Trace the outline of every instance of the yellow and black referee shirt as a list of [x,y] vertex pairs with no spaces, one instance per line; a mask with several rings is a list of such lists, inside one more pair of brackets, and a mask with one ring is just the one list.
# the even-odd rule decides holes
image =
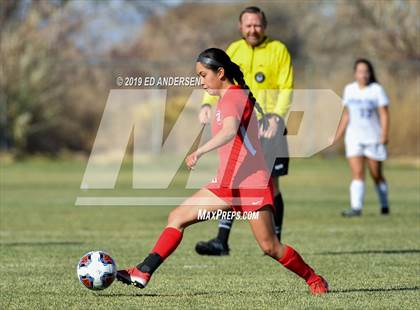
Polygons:
[[[237,40],[229,45],[226,52],[234,63],[238,65],[244,74],[245,81],[263,110],[267,114],[271,113],[284,117],[290,108],[293,85],[293,69],[290,55],[285,45],[279,41],[266,37],[262,43],[252,48],[244,39]],[[203,100],[203,104],[215,104],[219,98],[205,93]],[[262,116],[258,115],[259,119]]]

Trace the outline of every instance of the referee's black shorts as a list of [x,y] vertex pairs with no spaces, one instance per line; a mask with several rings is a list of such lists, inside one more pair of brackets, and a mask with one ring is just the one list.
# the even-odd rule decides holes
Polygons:
[[287,131],[284,122],[282,118],[280,118],[279,129],[274,137],[270,139],[265,138],[261,137],[260,140],[265,159],[269,169],[272,167],[271,176],[274,177],[278,177],[283,176],[288,174],[289,160],[289,156],[287,140]]

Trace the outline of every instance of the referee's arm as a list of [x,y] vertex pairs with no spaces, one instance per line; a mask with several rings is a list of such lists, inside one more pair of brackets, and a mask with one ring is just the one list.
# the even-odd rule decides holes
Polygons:
[[203,96],[201,108],[198,116],[200,123],[204,125],[209,123],[211,122],[212,112],[212,106],[217,102],[218,98],[217,96],[212,96],[205,92]]
[[284,48],[279,57],[278,70],[277,86],[279,90],[279,94],[272,113],[276,114],[284,118],[288,112],[291,105],[294,79],[293,74],[293,68],[291,58],[287,48]]
[[209,95],[206,91],[203,96],[202,102],[202,106],[207,105],[211,107],[212,106],[218,101],[218,97],[216,96]]

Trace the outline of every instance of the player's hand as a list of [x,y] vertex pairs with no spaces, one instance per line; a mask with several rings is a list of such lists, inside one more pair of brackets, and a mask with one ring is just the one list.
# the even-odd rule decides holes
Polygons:
[[381,136],[380,141],[380,143],[385,145],[388,144],[388,137],[386,136]]
[[266,138],[266,139],[270,139],[274,137],[277,133],[278,127],[279,127],[274,117],[270,117],[268,120],[268,126],[266,130],[264,132],[264,129],[260,127],[260,136]]
[[329,137],[328,140],[329,145],[333,145],[337,143],[341,138],[341,135],[334,135],[336,136]]
[[186,157],[185,162],[188,168],[192,170],[194,169],[194,167],[198,161],[198,160],[201,156],[200,152],[197,150]]
[[258,136],[259,138],[264,136],[265,131],[263,122],[259,127]]
[[334,145],[335,144],[337,140],[336,137],[329,137],[328,140],[328,145]]
[[206,124],[210,123],[211,119],[211,107],[208,105],[203,105],[199,113],[199,120],[201,124]]

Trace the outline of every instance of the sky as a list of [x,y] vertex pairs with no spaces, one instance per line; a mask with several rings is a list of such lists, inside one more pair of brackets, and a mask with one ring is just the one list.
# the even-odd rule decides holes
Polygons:
[[69,9],[72,9],[83,14],[87,21],[81,34],[75,39],[77,46],[83,50],[88,46],[88,52],[95,55],[105,52],[116,44],[131,40],[137,35],[146,19],[151,14],[160,14],[164,13],[166,9],[181,4],[182,0],[150,1],[135,1],[115,0],[105,1],[83,0],[76,0],[69,4]]

